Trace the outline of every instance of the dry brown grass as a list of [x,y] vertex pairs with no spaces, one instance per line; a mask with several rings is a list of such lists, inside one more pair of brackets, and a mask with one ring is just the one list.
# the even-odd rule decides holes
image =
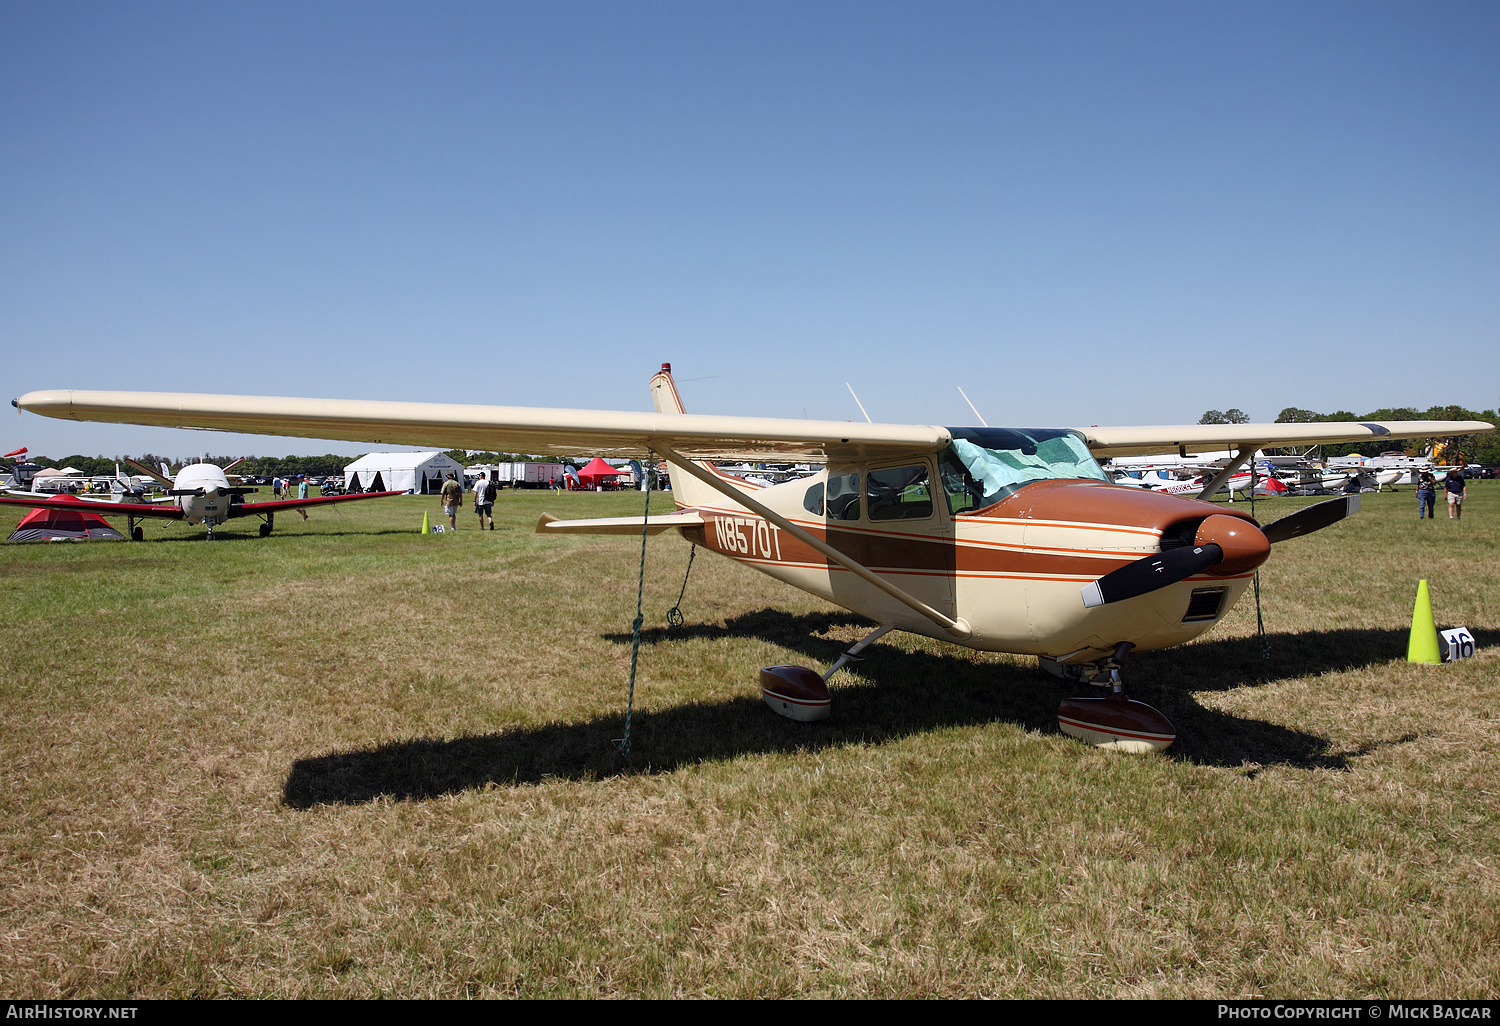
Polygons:
[[[1500,976],[1497,735],[1493,696],[1500,636],[1500,488],[1475,485],[1466,521],[1416,524],[1410,493],[1375,497],[1356,521],[1283,546],[1263,574],[1271,659],[1257,642],[1251,598],[1199,643],[1136,660],[1132,688],[1175,720],[1181,739],[1167,757],[1125,757],[1088,749],[1056,732],[1058,687],[1023,659],[977,654],[904,635],[887,638],[836,688],[834,720],[811,728],[778,719],[758,702],[753,671],[766,662],[824,662],[860,629],[850,617],[720,558],[697,559],[679,633],[660,626],[680,587],[688,546],[668,537],[651,543],[632,766],[622,767],[609,741],[621,735],[638,549],[630,539],[537,539],[529,530],[543,507],[567,516],[628,514],[634,497],[504,495],[500,532],[419,539],[420,499],[365,504],[257,539],[0,548],[4,734],[0,736],[0,986],[14,997],[289,996],[1493,996]],[[1417,577],[1431,580],[1439,619],[1480,633],[1480,656],[1456,667],[1409,667],[1402,658]]]

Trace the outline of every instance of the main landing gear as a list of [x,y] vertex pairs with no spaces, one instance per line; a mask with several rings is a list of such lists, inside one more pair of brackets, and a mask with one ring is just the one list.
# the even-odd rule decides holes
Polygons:
[[259,527],[259,536],[263,538],[269,536],[272,532],[274,524],[274,513],[267,513],[264,518],[264,522]]
[[1123,664],[1134,644],[1127,642],[1117,644],[1111,656],[1094,665],[1096,670],[1091,674],[1080,667],[1058,665],[1047,660],[1042,663],[1049,671],[1068,679],[1111,686],[1111,694],[1104,697],[1080,697],[1063,699],[1058,712],[1058,724],[1064,733],[1101,748],[1136,753],[1164,751],[1175,739],[1175,728],[1165,716],[1153,707],[1126,697],[1120,675]]
[[134,516],[127,516],[127,535],[131,541],[143,541],[144,536],[143,527],[136,525]]
[[860,651],[893,629],[894,625],[884,625],[871,632],[842,654],[836,662],[822,675],[809,668],[795,665],[779,665],[761,668],[760,683],[762,698],[772,710],[785,717],[802,722],[811,722],[828,718],[831,708],[831,698],[825,682],[849,661],[858,661]]

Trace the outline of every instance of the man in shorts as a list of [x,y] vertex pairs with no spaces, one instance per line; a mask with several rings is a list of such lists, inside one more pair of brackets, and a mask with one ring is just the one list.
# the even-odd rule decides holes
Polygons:
[[454,472],[449,472],[440,492],[440,500],[445,515],[450,519],[450,530],[456,531],[456,516],[462,501],[463,485],[457,481]]
[[1466,485],[1464,479],[1458,471],[1450,470],[1445,477],[1444,486],[1447,497],[1449,519],[1461,519],[1463,501],[1466,495]]
[[490,531],[494,529],[492,513],[497,491],[496,483],[488,480],[486,472],[481,471],[480,475],[474,486],[474,495],[475,511],[478,516],[480,530],[485,530],[487,520]]

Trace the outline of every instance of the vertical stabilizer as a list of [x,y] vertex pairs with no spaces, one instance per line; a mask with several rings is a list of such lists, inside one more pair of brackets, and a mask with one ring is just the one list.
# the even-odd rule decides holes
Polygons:
[[[675,502],[679,508],[707,504],[724,505],[724,497],[671,462],[666,463]],[[649,382],[655,411],[661,414],[683,414],[685,409],[672,377],[670,363],[663,363],[660,371]],[[710,463],[703,461],[695,461],[700,466],[717,473]]]
[[655,409],[657,413],[683,414],[685,410],[673,380],[670,363],[663,363],[659,372],[651,379],[649,384]]

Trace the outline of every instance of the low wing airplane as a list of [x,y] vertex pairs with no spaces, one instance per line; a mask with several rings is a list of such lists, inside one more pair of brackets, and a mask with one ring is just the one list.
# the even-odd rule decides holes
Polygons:
[[128,463],[163,486],[167,493],[164,499],[149,503],[137,492],[122,489],[108,496],[70,495],[43,496],[39,494],[12,491],[0,496],[0,505],[16,505],[37,508],[84,508],[104,516],[124,515],[127,519],[127,537],[135,541],[143,540],[144,532],[137,519],[172,519],[206,527],[208,539],[212,539],[215,526],[228,520],[246,516],[260,516],[263,521],[259,529],[260,537],[266,537],[272,532],[276,511],[295,510],[306,519],[306,507],[404,494],[398,491],[247,503],[241,501],[244,494],[258,489],[231,484],[224,469],[210,463],[187,464],[172,479],[136,461],[127,459]]
[[[1357,494],[1319,503],[1262,527],[1251,516],[1202,501],[1111,484],[1095,457],[1234,448],[1235,455],[1201,488],[1210,496],[1264,446],[1475,433],[1495,430],[1484,422],[1249,424],[1111,428],[965,428],[687,415],[666,364],[650,382],[656,413],[153,393],[38,390],[12,401],[18,408],[56,418],[473,449],[649,458],[666,461],[678,510],[661,516],[570,521],[543,516],[539,532],[637,533],[674,529],[698,544],[865,616],[879,624],[824,672],[789,665],[761,669],[762,698],[776,711],[797,720],[820,720],[830,712],[826,679],[885,632],[906,630],[981,650],[1031,654],[1058,676],[1112,686],[1107,697],[1066,699],[1058,713],[1062,730],[1093,743],[1129,750],[1162,750],[1176,734],[1161,712],[1125,696],[1119,670],[1130,652],[1176,646],[1209,629],[1238,599],[1272,546],[1337,522],[1358,508]],[[808,461],[827,465],[814,476],[763,488],[725,474],[709,461]]]
[[[1137,472],[1117,472],[1110,475],[1116,484],[1149,489],[1166,494],[1198,496],[1205,484],[1205,475],[1193,473],[1186,477],[1178,477],[1163,471],[1141,471]],[[1219,490],[1228,493],[1230,502],[1234,502],[1236,496],[1253,488],[1256,495],[1284,495],[1288,490],[1277,471],[1239,471],[1222,483]]]

